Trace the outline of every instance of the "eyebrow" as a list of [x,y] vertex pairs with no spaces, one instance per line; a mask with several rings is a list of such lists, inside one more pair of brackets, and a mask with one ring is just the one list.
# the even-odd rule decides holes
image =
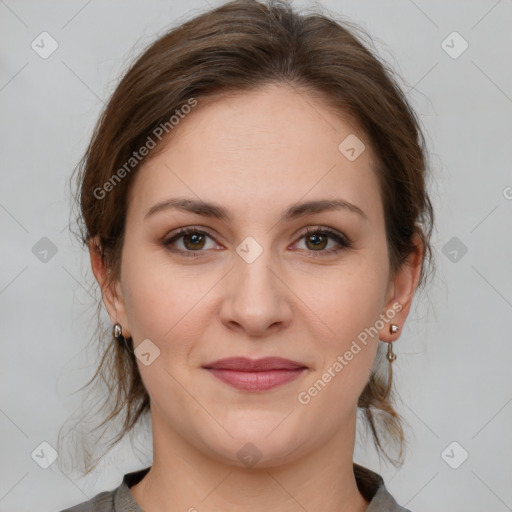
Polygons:
[[[233,220],[233,215],[224,207],[213,203],[195,199],[185,198],[170,198],[159,202],[152,206],[147,212],[144,217],[145,219],[159,212],[171,209],[175,209],[225,221],[229,221]],[[310,214],[336,210],[343,210],[357,214],[366,221],[369,221],[363,210],[357,206],[343,199],[323,199],[291,204],[281,215],[280,222],[287,222],[304,216]]]

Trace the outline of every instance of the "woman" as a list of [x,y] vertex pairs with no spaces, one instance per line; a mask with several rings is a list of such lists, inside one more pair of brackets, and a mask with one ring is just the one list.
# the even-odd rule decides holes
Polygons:
[[397,465],[384,449],[384,438],[395,442],[402,458],[403,430],[392,400],[393,343],[398,340],[418,287],[424,283],[431,254],[432,207],[426,189],[426,152],[418,121],[389,71],[344,24],[319,14],[303,16],[281,2],[232,1],[195,18],[157,39],[128,70],[105,109],[81,164],[78,179],[83,239],[111,321],[111,340],[98,371],[116,393],[116,404],[106,422],[125,411],[125,420],[118,441],[142,417],[150,415],[153,435],[153,464],[124,476],[121,485],[67,511],[83,510],[155,512],[233,510],[256,511],[402,511],[378,474],[353,462],[357,411],[362,412],[379,452]]

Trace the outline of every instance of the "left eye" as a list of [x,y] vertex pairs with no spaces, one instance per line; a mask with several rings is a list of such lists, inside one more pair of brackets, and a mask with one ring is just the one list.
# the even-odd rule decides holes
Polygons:
[[[305,251],[314,257],[336,253],[343,249],[347,249],[352,246],[352,242],[345,236],[329,228],[311,228],[300,236],[299,240],[305,239],[306,247]],[[200,252],[204,252],[203,249],[208,249],[205,245],[206,238],[214,239],[207,233],[195,228],[184,228],[164,241],[163,245],[170,250],[187,256],[198,257]],[[340,246],[325,250],[329,239],[333,240]],[[170,247],[182,238],[183,248],[174,249]]]
[[328,250],[315,250],[318,249],[325,249],[329,239],[334,240],[342,248],[346,249],[351,247],[351,241],[346,237],[329,228],[316,229],[309,229],[300,239],[305,238],[306,247],[311,247],[316,248],[312,252],[312,256],[318,256],[314,253],[319,253],[322,255],[336,253],[342,250],[338,247],[332,248]]

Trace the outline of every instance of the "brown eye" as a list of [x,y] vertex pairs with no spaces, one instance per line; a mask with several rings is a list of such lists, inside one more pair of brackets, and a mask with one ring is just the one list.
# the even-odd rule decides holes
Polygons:
[[[335,231],[331,228],[325,227],[319,227],[312,229],[308,229],[307,232],[302,235],[301,239],[305,239],[306,253],[309,256],[316,257],[333,255],[344,249],[348,249],[352,247],[352,242],[344,235]],[[326,249],[330,240],[334,241],[339,246],[332,248]]]
[[[316,233],[308,235],[305,237],[306,241],[306,245],[310,248],[314,250],[315,249],[324,249],[326,246],[328,242],[329,237],[325,236],[320,233]],[[311,242],[311,246],[308,245],[308,242]]]
[[184,245],[187,249],[191,250],[195,250],[202,249],[205,241],[205,237],[201,234],[196,232],[197,233],[187,234],[182,236]]
[[[207,233],[195,228],[183,228],[162,242],[163,246],[167,248],[169,251],[181,254],[185,256],[189,256],[198,257],[201,252],[205,252],[209,247],[206,246],[208,238],[212,240],[214,239]],[[214,243],[210,248],[215,247]],[[180,243],[181,241],[181,247],[179,247]]]

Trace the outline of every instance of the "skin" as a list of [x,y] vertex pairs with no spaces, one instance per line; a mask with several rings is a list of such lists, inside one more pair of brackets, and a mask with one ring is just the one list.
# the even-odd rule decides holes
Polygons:
[[[359,492],[352,472],[357,401],[369,377],[380,341],[397,341],[399,334],[389,334],[389,321],[319,393],[306,406],[298,402],[297,395],[311,387],[357,337],[397,303],[403,307],[391,321],[403,327],[420,277],[421,246],[393,279],[390,275],[383,212],[377,179],[372,169],[375,161],[370,146],[353,162],[338,151],[338,145],[350,134],[366,139],[356,127],[306,92],[283,85],[271,85],[257,90],[223,97],[214,101],[203,101],[179,123],[163,150],[141,166],[135,178],[129,199],[120,279],[105,287],[106,270],[95,251],[91,250],[91,264],[112,322],[121,322],[124,337],[132,335],[135,347],[148,338],[161,353],[148,367],[136,360],[151,401],[154,464],[146,477],[129,490],[145,512],[242,510],[247,511],[278,510],[284,512],[314,510],[345,512],[364,511],[369,504]],[[278,356],[301,362],[309,369],[296,380],[267,392],[242,392],[216,379],[201,365],[229,356],[263,357]],[[165,209],[144,220],[147,210],[159,201],[177,196],[214,202],[232,211],[234,219],[226,222],[193,213]],[[344,210],[315,213],[284,223],[277,222],[282,211],[296,201],[341,198],[362,208],[368,220]],[[353,247],[344,249],[331,237],[315,246],[305,229],[328,226],[352,239]],[[173,253],[162,243],[180,227],[193,226],[208,233],[204,241],[175,240]],[[235,250],[250,235],[264,249],[260,256],[249,264]],[[236,453],[250,441],[262,456],[256,465],[247,468]],[[179,253],[193,250],[201,251],[196,259]],[[330,248],[342,248],[337,254],[327,254]]]

